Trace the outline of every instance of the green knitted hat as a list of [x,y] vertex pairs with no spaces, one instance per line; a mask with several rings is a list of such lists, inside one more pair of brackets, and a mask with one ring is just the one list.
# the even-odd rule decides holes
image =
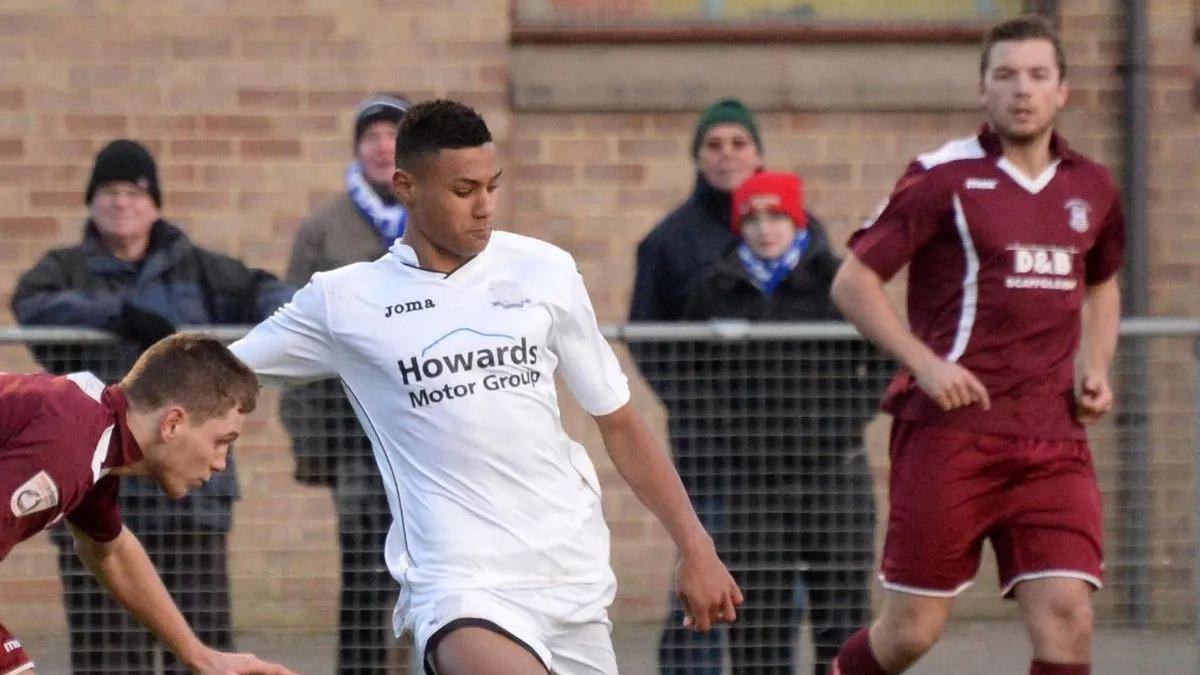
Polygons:
[[735,98],[726,98],[718,101],[705,110],[700,117],[696,128],[692,146],[692,155],[696,158],[704,137],[708,130],[716,124],[725,123],[734,123],[742,126],[750,133],[760,153],[763,149],[757,125],[751,112],[742,102]]

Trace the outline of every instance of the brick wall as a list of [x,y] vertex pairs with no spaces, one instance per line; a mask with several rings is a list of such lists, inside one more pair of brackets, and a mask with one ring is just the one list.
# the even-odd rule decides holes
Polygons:
[[[167,217],[184,225],[196,241],[281,272],[295,226],[314,205],[338,190],[350,151],[351,107],[370,90],[400,90],[418,99],[443,94],[478,105],[495,131],[507,165],[499,226],[552,240],[575,253],[602,321],[620,321],[627,307],[636,243],[664,213],[687,196],[695,174],[687,152],[696,113],[514,112],[508,108],[509,48],[507,3],[479,0],[282,0],[187,2],[137,0],[119,5],[79,0],[9,0],[0,11],[0,274],[0,325],[11,321],[7,303],[16,277],[49,247],[76,241],[84,213],[81,196],[95,151],[115,135],[146,140],[159,158]],[[238,620],[241,625],[331,626],[337,562],[328,493],[294,485],[283,432],[269,416],[257,416],[241,449],[245,492],[233,538]],[[951,137],[971,134],[980,119],[976,112],[858,112],[773,112],[760,115],[768,166],[804,174],[810,208],[829,228],[838,246],[887,192],[909,158]],[[1200,128],[1193,91],[1197,58],[1192,0],[1151,1],[1151,237],[1153,310],[1165,314],[1200,314],[1197,182]],[[1074,90],[1062,127],[1074,146],[1119,170],[1121,23],[1116,0],[1065,2],[1062,19]],[[622,583],[616,618],[651,618],[659,613],[671,553],[662,533],[598,456],[608,486],[606,508],[614,533],[614,558]],[[20,616],[31,627],[61,627],[61,615],[44,603],[55,587],[48,545],[41,541],[16,551],[0,569],[1,615]],[[595,450],[599,442],[592,425],[568,405],[568,429]],[[16,349],[0,350],[0,369],[30,367]],[[640,386],[635,399],[661,427],[661,413]],[[1178,473],[1186,449],[1171,447],[1163,470]],[[879,442],[874,443],[877,471],[884,471]],[[1189,505],[1190,491],[1172,493]]]

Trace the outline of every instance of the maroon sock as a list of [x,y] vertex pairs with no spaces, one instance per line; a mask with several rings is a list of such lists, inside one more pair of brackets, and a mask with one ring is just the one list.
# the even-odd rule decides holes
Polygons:
[[1033,660],[1029,671],[1030,675],[1090,675],[1091,672],[1089,663],[1079,664],[1070,664],[1050,663],[1037,660]]
[[850,637],[843,645],[836,659],[834,671],[835,675],[888,675],[876,659],[869,645],[869,629],[863,628]]

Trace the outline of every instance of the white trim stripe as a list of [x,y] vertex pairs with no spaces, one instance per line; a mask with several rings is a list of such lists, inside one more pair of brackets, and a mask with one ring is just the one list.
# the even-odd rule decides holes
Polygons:
[[953,196],[953,205],[955,217],[955,223],[964,251],[966,269],[963,280],[963,295],[959,323],[952,348],[946,358],[950,362],[956,362],[964,353],[969,342],[976,316],[978,297],[978,277],[980,265],[978,255],[972,240],[961,201],[956,192]]
[[948,598],[955,597],[974,584],[974,580],[969,580],[950,590],[937,590],[903,585],[888,581],[883,574],[879,574],[878,579],[882,587],[889,590],[907,594],[927,597]]
[[111,438],[115,425],[109,425],[102,434],[96,447],[92,458],[91,467],[93,478],[93,483],[98,482],[102,476],[102,465],[108,454]]
[[102,381],[90,372],[83,371],[69,374],[66,377],[80,388],[85,393],[94,400],[99,403],[101,399],[105,386]]
[[949,162],[972,159],[982,159],[988,155],[980,143],[977,136],[970,136],[949,141],[934,151],[922,154],[917,157],[917,161],[927,170]]
[[1035,179],[1028,178],[1024,173],[1005,157],[1001,156],[997,161],[997,167],[1006,174],[1021,187],[1031,194],[1038,194],[1052,181],[1056,174],[1057,168],[1062,159],[1056,159]]
[[35,667],[35,663],[32,661],[30,661],[2,674],[4,675],[16,675],[23,672],[30,671]]
[[1073,570],[1059,569],[1035,572],[1019,575],[1011,580],[1003,588],[1001,592],[1002,598],[1010,594],[1016,585],[1024,581],[1046,578],[1069,578],[1083,580],[1092,586],[1096,590],[1103,589],[1103,584],[1100,579],[1090,574]]

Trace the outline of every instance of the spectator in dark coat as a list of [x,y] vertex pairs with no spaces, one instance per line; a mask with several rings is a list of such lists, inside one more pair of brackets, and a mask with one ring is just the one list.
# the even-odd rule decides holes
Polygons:
[[[873,558],[874,508],[872,484],[861,434],[892,369],[871,345],[857,339],[727,341],[698,343],[688,357],[693,366],[687,385],[695,410],[681,423],[693,434],[688,456],[677,456],[680,472],[698,494],[718,503],[725,519],[712,533],[747,598],[729,632],[730,659],[738,675],[793,672],[798,622],[792,596],[799,580],[806,590],[816,658],[815,673],[823,675],[845,639],[870,617],[869,578]],[[754,321],[826,322],[842,320],[828,293],[840,261],[831,251],[822,227],[804,214],[800,179],[789,173],[759,173],[744,182],[734,194],[731,232],[742,237],[688,292],[681,317],[688,321],[735,319]]]
[[[257,323],[291,298],[292,289],[270,274],[194,245],[183,231],[159,217],[162,201],[154,159],[144,147],[131,140],[116,140],[98,153],[84,199],[90,212],[80,245],[51,251],[20,278],[13,298],[13,312],[23,325],[86,327],[115,332],[121,339],[114,345],[43,345],[33,351],[47,371],[60,374],[88,369],[109,384],[117,381],[147,347],[182,325]],[[234,456],[230,454],[226,471],[217,475],[185,501],[171,501],[148,479],[129,478],[122,485],[120,505],[124,521],[139,537],[185,617],[203,641],[225,651],[233,647],[225,542],[238,489]],[[152,636],[108,597],[75,555],[61,526],[51,536],[58,545],[71,643],[73,673],[153,673],[155,645]],[[169,673],[186,672],[168,651],[162,654]]]

